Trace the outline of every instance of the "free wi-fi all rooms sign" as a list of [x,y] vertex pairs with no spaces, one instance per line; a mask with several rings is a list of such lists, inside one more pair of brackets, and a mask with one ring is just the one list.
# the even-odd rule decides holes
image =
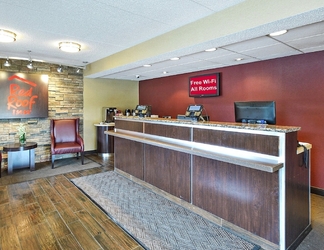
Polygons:
[[48,75],[35,74],[13,73],[8,72],[0,71],[0,119],[29,118],[35,118],[48,117]]
[[189,78],[189,96],[192,97],[205,97],[218,96],[220,95],[219,88],[219,83],[220,73],[212,73],[214,74],[209,74],[197,76],[194,76]]

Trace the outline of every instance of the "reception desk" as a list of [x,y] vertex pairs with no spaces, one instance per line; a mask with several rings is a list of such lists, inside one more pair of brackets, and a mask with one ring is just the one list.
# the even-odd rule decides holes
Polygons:
[[230,228],[255,240],[265,249],[294,249],[308,233],[311,229],[310,212],[310,162],[304,162],[304,150],[310,153],[311,145],[306,143],[305,147],[297,147],[297,134],[300,128],[296,127],[214,122],[194,122],[171,119],[161,119],[130,117],[116,117],[114,131],[105,131],[109,135],[114,136],[115,158],[115,170],[126,175],[133,177],[174,197],[184,204],[190,204],[191,208],[204,211],[217,219],[219,225]]

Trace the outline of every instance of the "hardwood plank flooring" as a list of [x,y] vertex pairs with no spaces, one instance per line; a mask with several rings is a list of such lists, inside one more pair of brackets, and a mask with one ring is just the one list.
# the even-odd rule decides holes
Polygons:
[[[81,249],[107,249],[138,250],[143,248],[120,228],[85,195],[72,184],[69,179],[102,172],[113,170],[113,159],[100,157],[95,154],[87,156],[87,157],[101,164],[101,167],[86,170],[78,171],[52,177],[47,177],[25,182],[18,178],[16,184],[0,185],[0,250],[30,250],[47,249],[51,250],[56,249],[71,249],[76,250]],[[296,250],[320,250],[324,244],[324,197],[312,194],[311,198],[312,202],[312,224],[313,230],[298,247]]]
[[87,249],[91,250],[108,249],[121,249],[138,250],[144,248],[139,244],[116,224],[99,208],[85,195],[71,183],[69,179],[110,170],[113,168],[107,166],[87,170],[77,171],[71,173],[38,179],[4,186],[0,186],[0,250],[28,250],[47,249],[51,250],[60,249]]

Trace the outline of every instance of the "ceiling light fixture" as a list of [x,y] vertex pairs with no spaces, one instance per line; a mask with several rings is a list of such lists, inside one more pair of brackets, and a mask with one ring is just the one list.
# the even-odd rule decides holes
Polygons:
[[274,37],[275,36],[279,36],[284,34],[288,32],[287,30],[283,30],[275,32],[269,34],[269,36]]
[[10,67],[11,65],[11,63],[9,61],[8,56],[4,64],[2,64],[6,67]]
[[175,58],[171,58],[170,60],[175,61],[175,60],[179,60],[181,58],[177,57],[173,57]]
[[212,52],[217,50],[217,48],[209,48],[211,49],[206,49],[205,52]]
[[16,34],[10,31],[6,30],[0,29],[0,42],[12,42],[16,41]]
[[234,60],[239,61],[243,60],[243,58],[237,58]]
[[145,65],[142,66],[144,67],[149,67],[153,66],[149,64],[145,64]]
[[28,65],[27,63],[27,68],[29,69],[33,69],[33,65],[32,61],[29,61]]
[[57,69],[58,74],[59,73],[62,73],[63,71],[61,64]]
[[77,43],[73,42],[60,42],[59,45],[59,49],[63,50],[61,51],[70,52],[77,52],[81,50],[81,45]]

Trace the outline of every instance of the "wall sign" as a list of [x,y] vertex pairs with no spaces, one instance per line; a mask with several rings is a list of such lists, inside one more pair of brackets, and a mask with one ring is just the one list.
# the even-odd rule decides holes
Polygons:
[[27,118],[48,117],[48,75],[35,74],[13,73],[8,72],[0,71],[0,119]]
[[189,96],[192,97],[205,97],[218,96],[220,95],[219,88],[219,74],[221,73],[215,73],[211,74],[203,75],[191,77],[189,79]]

